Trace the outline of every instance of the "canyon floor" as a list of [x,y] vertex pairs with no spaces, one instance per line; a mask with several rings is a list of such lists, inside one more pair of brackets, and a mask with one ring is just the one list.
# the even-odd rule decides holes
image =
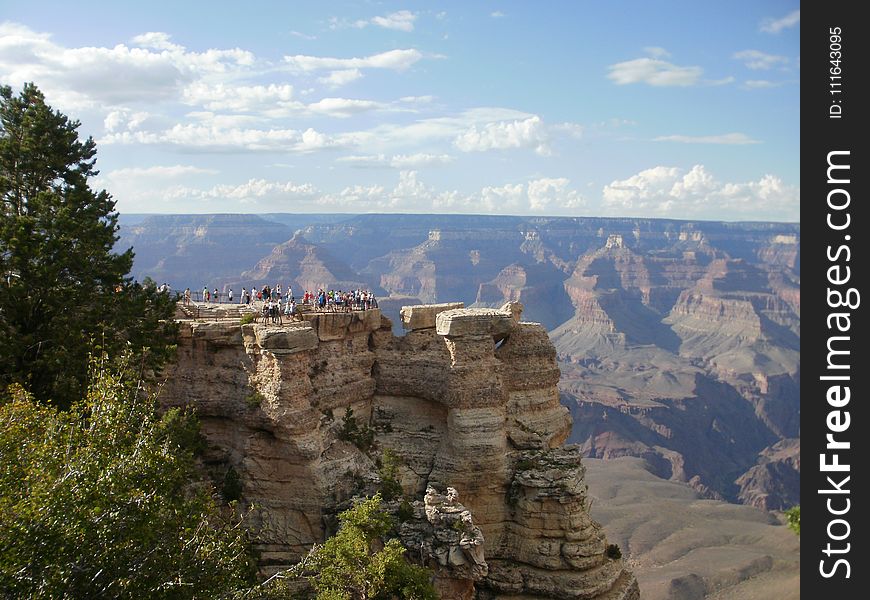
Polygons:
[[800,539],[771,514],[753,507],[699,498],[698,494],[685,484],[662,479],[650,473],[642,459],[629,457],[608,460],[584,459],[592,504],[591,515],[604,526],[609,540],[618,544],[639,582],[642,597],[646,600],[797,600],[800,596]]

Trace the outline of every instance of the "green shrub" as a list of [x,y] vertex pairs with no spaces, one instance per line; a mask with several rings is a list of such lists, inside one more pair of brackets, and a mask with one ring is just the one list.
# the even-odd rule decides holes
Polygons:
[[234,467],[229,466],[224,477],[221,488],[221,495],[224,501],[229,504],[230,503],[241,499],[243,488],[239,474]]
[[401,462],[400,458],[389,448],[384,450],[380,462],[379,475],[381,480],[380,491],[384,500],[391,501],[399,498],[403,495],[403,490],[398,479],[398,468]]
[[255,391],[245,396],[245,402],[247,406],[250,410],[254,410],[261,407],[261,405],[265,398],[260,392]]
[[622,553],[620,547],[616,544],[608,544],[605,552],[606,556],[612,559],[616,560],[622,558]]
[[788,509],[785,513],[787,520],[787,526],[799,536],[800,536],[800,505]]
[[343,418],[342,427],[338,435],[339,439],[352,443],[364,452],[368,452],[374,445],[374,438],[375,432],[366,424],[360,425],[354,415],[352,407],[348,407]]
[[240,324],[243,325],[250,324],[254,322],[256,317],[254,313],[248,312],[243,314],[240,318]]
[[10,390],[11,401],[0,407],[0,589],[4,598],[215,598],[249,585],[254,575],[245,529],[222,513],[212,499],[212,488],[200,480],[195,465],[194,450],[181,444],[195,438],[195,424],[181,411],[160,419],[154,399],[142,393],[143,386],[133,372],[140,363],[127,356],[120,367],[113,367],[106,358],[93,362],[88,395],[65,412],[38,402],[18,386]]
[[318,600],[345,598],[394,598],[412,600],[437,600],[438,596],[431,582],[433,574],[426,568],[411,564],[404,559],[405,549],[397,539],[387,539],[380,550],[373,551],[375,539],[382,540],[395,525],[381,506],[380,494],[361,502],[339,515],[340,525],[339,531],[322,545],[316,545],[302,561],[287,572],[286,577],[305,577],[314,589]]
[[399,505],[398,510],[398,517],[400,524],[410,520],[414,517],[414,509],[412,504],[406,499],[402,499]]

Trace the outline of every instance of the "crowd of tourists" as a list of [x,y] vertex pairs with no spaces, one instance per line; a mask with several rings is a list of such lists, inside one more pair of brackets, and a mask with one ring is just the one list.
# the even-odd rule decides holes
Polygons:
[[[317,291],[305,290],[297,299],[291,286],[282,289],[282,285],[278,284],[273,288],[267,285],[258,290],[254,287],[241,289],[237,301],[232,287],[221,293],[216,287],[212,292],[204,285],[201,294],[202,301],[208,303],[236,303],[250,305],[256,302],[262,302],[264,314],[280,314],[295,317],[300,310],[300,306],[310,307],[316,312],[350,312],[354,310],[367,310],[378,306],[376,297],[370,290],[356,289],[351,291],[318,289]],[[188,288],[184,291],[182,300],[185,306],[190,305],[192,298],[192,291]]]

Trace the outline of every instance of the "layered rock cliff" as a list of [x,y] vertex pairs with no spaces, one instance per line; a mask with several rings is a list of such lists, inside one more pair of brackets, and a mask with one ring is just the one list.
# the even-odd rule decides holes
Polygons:
[[799,445],[800,225],[777,223],[727,223],[649,219],[430,215],[274,215],[262,219],[237,215],[160,217],[122,223],[120,250],[134,243],[137,253],[135,274],[169,282],[176,289],[200,289],[208,277],[210,287],[292,284],[294,290],[320,287],[373,289],[383,313],[398,325],[401,306],[455,300],[493,309],[511,300],[525,303],[527,318],[547,326],[558,353],[562,399],[576,417],[572,437],[589,457],[640,456],[654,464],[656,473],[692,484],[701,493],[778,511],[799,503],[799,463],[769,458],[775,444]]
[[[167,404],[190,405],[198,411],[209,446],[206,462],[217,481],[239,481],[241,507],[247,510],[265,571],[292,563],[331,532],[335,515],[353,495],[375,491],[384,475],[377,463],[388,449],[399,461],[397,477],[406,498],[415,500],[414,514],[401,529],[414,558],[436,567],[442,597],[464,598],[579,598],[638,599],[637,583],[589,515],[584,470],[577,448],[562,446],[571,429],[571,418],[559,402],[557,353],[541,324],[520,322],[521,305],[512,302],[501,309],[466,309],[454,304],[412,306],[401,312],[406,335],[393,336],[391,323],[377,311],[304,315],[304,320],[283,326],[239,325],[237,321],[183,322],[177,362],[162,394]],[[365,435],[348,435],[349,423]]]

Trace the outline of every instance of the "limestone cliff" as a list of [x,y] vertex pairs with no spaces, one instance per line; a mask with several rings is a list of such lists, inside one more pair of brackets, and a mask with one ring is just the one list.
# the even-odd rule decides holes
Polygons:
[[[571,418],[559,402],[557,354],[542,325],[520,321],[521,305],[512,302],[500,309],[466,309],[456,304],[411,306],[401,312],[406,335],[394,336],[391,323],[377,311],[303,315],[303,321],[281,326],[239,325],[237,321],[182,322],[178,359],[162,394],[167,404],[195,406],[210,446],[205,460],[217,481],[239,481],[241,506],[251,510],[247,521],[255,534],[263,568],[268,571],[297,561],[312,544],[331,534],[335,515],[354,494],[374,492],[379,482],[378,457],[388,448],[400,459],[398,478],[406,497],[415,500],[413,514],[401,529],[412,558],[436,567],[438,587],[444,598],[581,598],[638,599],[637,583],[615,552],[609,551],[601,527],[589,517],[584,468],[576,448],[562,446],[571,431]],[[353,444],[346,431],[348,408],[362,431],[373,431],[375,444]]]

